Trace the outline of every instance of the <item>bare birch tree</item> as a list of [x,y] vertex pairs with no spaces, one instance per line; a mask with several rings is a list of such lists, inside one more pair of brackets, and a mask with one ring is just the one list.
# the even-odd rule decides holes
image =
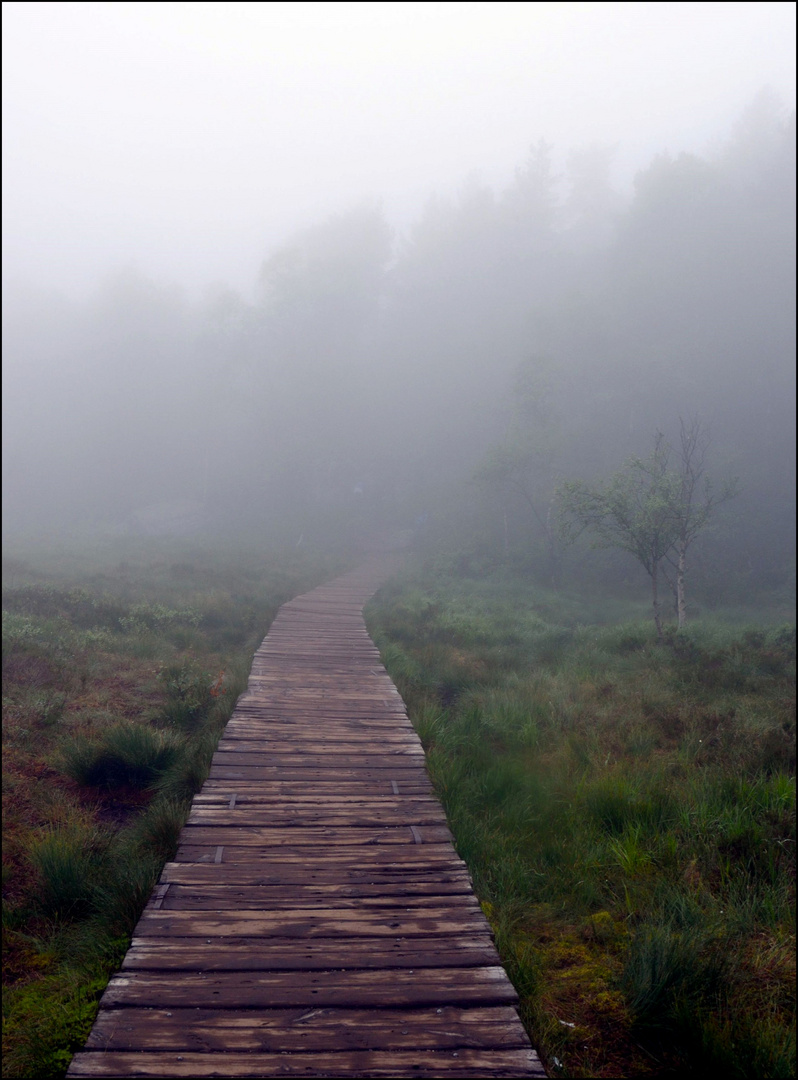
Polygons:
[[705,462],[711,439],[709,429],[696,418],[686,423],[681,417],[679,445],[673,452],[676,457],[676,474],[679,482],[670,495],[675,539],[665,558],[675,573],[675,591],[678,628],[682,628],[687,620],[685,585],[687,570],[687,552],[719,507],[737,493],[737,481],[733,479],[725,480],[717,490],[705,474]]
[[684,627],[687,616],[685,589],[688,550],[720,505],[736,494],[736,481],[726,481],[717,492],[704,472],[710,433],[699,420],[687,422],[680,419],[680,439],[678,448],[674,448],[660,431],[656,433],[653,452],[646,458],[633,457],[605,482],[592,485],[578,481],[567,482],[558,488],[561,527],[564,537],[572,542],[584,531],[592,532],[597,546],[619,548],[633,555],[651,577],[653,614],[658,637],[663,638],[659,591],[661,577],[668,579],[664,563],[675,570],[675,586],[678,627]]

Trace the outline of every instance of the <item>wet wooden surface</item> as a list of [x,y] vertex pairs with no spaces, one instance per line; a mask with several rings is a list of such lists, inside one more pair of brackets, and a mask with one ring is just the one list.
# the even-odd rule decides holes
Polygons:
[[515,1010],[516,995],[498,959],[491,934],[425,771],[423,750],[363,623],[362,605],[395,567],[384,557],[284,605],[254,659],[249,684],[222,736],[206,784],[195,798],[174,862],[168,863],[139,922],[121,971],[110,981],[85,1050],[73,1058],[68,1077],[545,1077]]

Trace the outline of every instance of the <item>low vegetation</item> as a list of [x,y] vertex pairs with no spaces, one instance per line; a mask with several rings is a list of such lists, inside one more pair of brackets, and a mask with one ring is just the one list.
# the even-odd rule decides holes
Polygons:
[[593,610],[585,598],[546,592],[512,576],[462,577],[442,561],[383,590],[368,610],[369,625],[426,748],[432,777],[522,1003],[522,1014],[551,1076],[595,1077],[688,1075],[736,1077],[795,1076],[794,1011],[795,947],[795,625],[745,625],[738,617],[705,616],[681,631],[665,626],[660,644],[646,608],[601,600]]
[[[552,1076],[794,1076],[795,855],[794,626],[737,612],[702,616],[682,632],[666,625],[661,644],[644,605],[544,591],[509,573],[468,574],[459,563],[440,560],[382,590],[368,610],[369,625],[426,748],[431,774],[522,1003],[522,1014]],[[172,855],[192,796],[202,784],[220,731],[245,683],[252,655],[280,603],[343,568],[297,555],[218,554],[152,542],[51,564],[35,553],[6,563],[3,618],[3,885],[4,1075],[60,1078],[87,1035],[108,976],[117,968],[164,861]]]
[[5,561],[3,602],[3,1074],[10,1077],[60,1077],[87,1036],[108,977],[121,962],[134,927],[166,860],[173,855],[192,797],[204,781],[218,737],[246,683],[252,656],[281,602],[333,575],[340,565],[296,554],[268,556],[244,550],[220,553],[154,541],[130,542],[51,561],[42,553]]

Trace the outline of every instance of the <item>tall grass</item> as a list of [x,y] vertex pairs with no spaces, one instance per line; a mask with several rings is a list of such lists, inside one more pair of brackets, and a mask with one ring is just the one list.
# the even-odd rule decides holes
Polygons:
[[458,579],[430,572],[381,592],[368,610],[369,623],[427,750],[428,767],[522,1000],[522,1012],[546,1061],[557,1058],[571,1076],[655,1075],[690,1071],[703,1075],[794,1075],[793,1000],[783,987],[794,987],[795,834],[794,629],[704,621],[657,643],[652,628],[615,605],[613,622],[596,622],[596,611],[575,598],[543,593],[523,581]]

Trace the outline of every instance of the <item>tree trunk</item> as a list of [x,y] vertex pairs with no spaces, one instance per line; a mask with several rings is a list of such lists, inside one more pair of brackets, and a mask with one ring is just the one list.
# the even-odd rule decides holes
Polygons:
[[677,624],[679,629],[683,628],[687,620],[687,616],[685,596],[686,554],[686,543],[680,542],[678,550],[678,561],[676,582],[677,594]]
[[549,506],[546,518],[546,538],[548,549],[549,562],[552,586],[555,591],[559,589],[561,582],[561,560],[558,548],[556,533],[552,520],[552,511],[554,503],[552,502]]
[[658,591],[658,574],[659,566],[658,561],[653,560],[651,575],[652,581],[653,611],[655,625],[657,633],[658,640],[662,640],[663,635],[660,614]]

